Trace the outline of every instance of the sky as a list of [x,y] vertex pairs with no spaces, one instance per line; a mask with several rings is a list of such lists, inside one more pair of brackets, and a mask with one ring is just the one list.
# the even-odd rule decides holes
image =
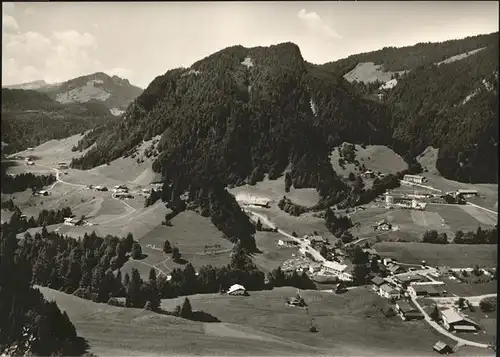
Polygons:
[[15,84],[38,80],[54,83],[99,71],[129,79],[131,83],[144,88],[157,76],[177,67],[188,67],[196,61],[228,46],[241,45],[246,47],[263,46],[284,42],[293,42],[298,45],[305,60],[318,64],[333,61],[353,54],[375,50],[388,46],[400,47],[423,42],[436,42],[499,31],[499,3],[494,1],[425,2],[421,1],[393,2],[334,1],[330,2],[70,2],[66,3],[32,2],[2,2],[2,85]]

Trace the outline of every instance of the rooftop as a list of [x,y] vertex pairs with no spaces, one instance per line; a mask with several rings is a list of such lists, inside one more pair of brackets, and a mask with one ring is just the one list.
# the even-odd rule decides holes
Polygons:
[[397,293],[400,292],[389,285],[388,284],[384,284],[380,286],[380,290],[387,293]]
[[377,285],[377,286],[381,285],[386,282],[385,281],[383,278],[376,276],[378,277],[375,277],[371,280],[373,284]]
[[463,316],[456,311],[452,308],[447,308],[449,309],[442,310],[441,313],[442,317],[446,319],[449,324],[457,323],[458,322],[465,321],[476,326],[478,326],[478,324],[472,320]]
[[412,306],[410,303],[403,301],[398,301],[397,304],[398,308],[403,312],[412,312],[416,311],[416,307]]

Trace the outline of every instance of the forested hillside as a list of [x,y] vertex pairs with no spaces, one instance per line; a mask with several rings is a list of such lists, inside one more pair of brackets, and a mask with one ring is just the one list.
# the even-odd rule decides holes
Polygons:
[[498,32],[492,34],[472,36],[463,39],[451,40],[443,42],[428,43],[419,43],[415,45],[397,48],[398,47],[384,47],[383,49],[371,52],[352,55],[344,59],[339,60],[322,65],[323,68],[338,74],[343,75],[353,69],[358,63],[365,62],[372,62],[376,65],[383,65],[384,69],[388,71],[393,72],[413,70],[419,67],[437,63],[453,56],[486,47],[498,41]]
[[402,48],[385,48],[379,51],[355,55],[320,67],[341,77],[362,62],[372,62],[377,65],[383,65],[383,69],[390,72],[407,71],[405,75],[394,75],[397,79],[392,88],[382,89],[380,83],[369,83],[353,82],[352,87],[359,94],[371,99],[379,97],[376,101],[390,110],[392,118],[390,129],[393,139],[392,147],[396,152],[414,157],[431,145],[440,149],[437,168],[441,174],[447,178],[464,182],[483,182],[494,183],[498,182],[497,172],[498,162],[497,150],[498,134],[498,33],[494,33],[438,43],[424,43]]
[[4,149],[7,154],[39,145],[44,142],[53,139],[61,139],[96,127],[117,120],[106,107],[99,103],[92,102],[79,104],[75,103],[67,104],[61,104],[53,100],[45,94],[30,90],[8,89],[2,88],[2,118],[1,123],[2,141],[8,144]]
[[227,48],[197,62],[189,69],[174,69],[156,78],[127,111],[117,130],[105,132],[96,139],[97,146],[81,158],[73,160],[73,167],[86,169],[118,158],[142,141],[163,133],[159,148],[161,153],[153,165],[153,169],[164,174],[165,179],[182,191],[193,185],[201,187],[215,180],[229,185],[242,184],[249,176],[259,180],[268,172],[271,178],[277,178],[290,163],[294,187],[313,187],[318,189],[323,197],[338,201],[344,199],[347,189],[333,171],[327,157],[331,148],[347,138],[355,142],[389,143],[388,122],[384,108],[365,101],[355,94],[348,85],[331,74],[305,62],[298,47],[291,42],[269,47],[246,48],[239,46]]

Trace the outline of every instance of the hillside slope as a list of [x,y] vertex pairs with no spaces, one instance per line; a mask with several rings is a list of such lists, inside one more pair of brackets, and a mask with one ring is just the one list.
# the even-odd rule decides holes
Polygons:
[[343,140],[381,144],[390,144],[387,115],[384,107],[364,100],[355,94],[343,80],[304,61],[298,47],[290,42],[269,47],[245,48],[241,46],[229,47],[195,63],[188,69],[181,68],[172,70],[156,78],[128,109],[118,128],[95,137],[96,147],[81,158],[73,161],[73,167],[86,169],[108,162],[132,151],[139,142],[163,133],[158,149],[160,153],[153,166],[154,171],[162,172],[167,181],[175,183],[180,191],[215,179],[225,184],[239,185],[247,181],[261,181],[267,172],[271,179],[277,178],[291,163],[291,177],[295,188],[308,187],[317,188],[322,196],[339,200],[344,198],[346,188],[332,170],[328,157],[331,148]]
[[423,43],[408,47],[398,48],[390,47],[377,51],[350,56],[345,59],[323,65],[322,68],[348,80],[358,93],[388,107],[392,114],[391,132],[393,137],[392,148],[399,153],[407,153],[414,158],[430,146],[439,148],[438,160],[436,166],[441,175],[449,179],[465,182],[482,183],[497,183],[498,102],[498,33],[471,37],[439,43]]
[[117,120],[102,103],[76,103],[62,104],[55,101],[45,94],[32,90],[10,89],[2,88],[2,118],[1,122],[2,136],[2,142],[9,144],[5,148],[5,153],[11,153],[35,146],[52,139],[60,139],[106,124]]

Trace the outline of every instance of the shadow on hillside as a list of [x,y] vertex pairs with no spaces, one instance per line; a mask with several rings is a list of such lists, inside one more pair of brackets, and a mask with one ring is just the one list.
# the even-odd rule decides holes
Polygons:
[[186,260],[187,259],[181,258],[173,261],[176,263],[181,265],[185,265],[189,262]]
[[65,352],[66,355],[75,356],[94,356],[93,354],[89,352],[90,346],[88,342],[85,338],[81,337],[77,337],[75,341],[72,341],[72,342],[67,348]]
[[199,310],[201,311],[192,311],[191,315],[189,316],[179,316],[174,313],[174,312],[163,310],[157,312],[164,315],[180,317],[189,320],[198,322],[211,323],[219,323],[222,321],[221,320],[214,316],[206,312]]

